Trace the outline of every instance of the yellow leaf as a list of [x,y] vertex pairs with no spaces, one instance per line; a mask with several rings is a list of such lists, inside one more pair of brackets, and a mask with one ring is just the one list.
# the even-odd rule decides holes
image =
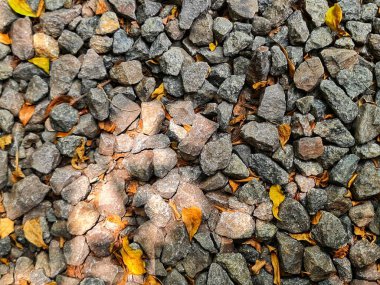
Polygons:
[[347,188],[351,188],[352,185],[358,176],[358,173],[354,173],[348,182],[347,187]]
[[12,41],[8,34],[4,34],[0,33],[0,43],[7,45],[9,45],[13,42]]
[[120,251],[124,265],[127,267],[129,273],[133,275],[140,275],[145,273],[146,272],[145,268],[145,264],[142,258],[143,253],[141,249],[134,249],[130,247],[129,242],[127,237],[122,238],[122,247]]
[[161,284],[157,279],[156,277],[152,275],[148,275],[143,284],[144,285],[161,285]]
[[282,284],[281,283],[280,269],[278,256],[277,255],[276,248],[273,247],[268,245],[267,247],[269,250],[271,254],[271,261],[274,271],[274,277],[273,284],[278,285]]
[[255,275],[259,274],[261,269],[265,266],[266,262],[267,261],[263,260],[257,259],[255,263],[251,268],[252,271],[254,275]]
[[47,249],[48,247],[45,243],[43,239],[43,235],[41,226],[38,218],[37,218],[26,221],[23,227],[25,238],[31,243],[38,247],[42,247],[43,249]]
[[282,191],[280,185],[272,185],[270,188],[269,195],[271,202],[272,200],[273,205],[272,209],[273,215],[275,218],[281,221],[281,220],[278,215],[279,213],[279,207],[281,203],[285,200],[285,196]]
[[254,83],[252,86],[252,88],[255,90],[262,89],[260,88],[266,87],[267,83],[267,81],[261,81]]
[[312,245],[316,245],[316,244],[315,240],[312,239],[310,233],[311,232],[307,232],[305,233],[293,234],[289,234],[291,237],[299,241],[306,241],[310,243]]
[[196,54],[195,57],[195,61],[197,62],[201,62],[205,61],[204,57],[202,55],[198,54]]
[[162,83],[152,92],[151,97],[153,99],[157,98],[158,100],[167,94],[166,93],[164,86],[164,83]]
[[35,106],[33,105],[29,105],[25,103],[22,107],[19,112],[19,118],[22,124],[25,126],[29,121],[33,115],[35,111]]
[[121,217],[117,215],[111,215],[109,216],[105,219],[109,222],[117,225],[119,229],[123,229],[127,226],[127,222],[121,220]]
[[9,261],[7,258],[0,258],[0,263],[4,264],[8,266],[10,262]]
[[246,118],[245,114],[241,114],[239,115],[233,119],[232,118],[229,122],[229,125],[233,125],[242,122],[240,121],[244,121]]
[[50,70],[50,60],[48,58],[42,57],[35,57],[33,58],[29,60],[27,60],[43,70],[44,71],[48,74],[49,74]]
[[25,177],[25,176],[20,167],[19,166],[19,151],[17,147],[16,151],[15,160],[15,169],[12,173],[11,178],[11,182],[14,183],[18,182],[21,179]]
[[103,130],[110,133],[113,133],[116,127],[116,124],[114,122],[108,121],[100,121],[102,122],[98,122],[98,125],[99,129]]
[[5,148],[5,146],[10,145],[12,142],[12,135],[8,134],[10,135],[4,135],[0,137],[0,147],[3,151]]
[[30,284],[27,280],[23,279],[19,279],[19,281],[18,279],[19,285],[29,285]]
[[210,43],[209,46],[210,51],[214,51],[218,45],[218,43],[216,40],[215,43]]
[[54,281],[51,281],[51,282],[44,284],[47,285],[56,285],[58,284]]
[[14,230],[14,222],[8,218],[1,218],[0,221],[0,238],[2,239],[6,237],[11,234]]
[[330,29],[337,32],[339,36],[349,36],[349,34],[340,27],[340,23],[343,17],[342,9],[341,8],[337,2],[333,6],[328,9],[325,15],[325,22]]
[[37,17],[37,13],[34,12],[26,0],[8,0],[8,3],[11,8],[18,14],[30,17]]
[[322,213],[323,212],[319,211],[312,217],[311,224],[314,225],[318,224],[321,218]]
[[174,202],[172,201],[174,200],[169,200],[169,203],[168,203],[170,207],[171,207],[174,214],[176,220],[181,220],[181,215],[178,210]]
[[193,237],[196,233],[202,221],[202,212],[200,208],[196,207],[191,207],[189,208],[183,208],[182,211],[182,220],[186,227],[190,240],[191,241]]
[[282,147],[284,147],[288,141],[290,137],[291,133],[291,126],[288,124],[282,124],[278,126],[278,130],[280,143]]
[[79,163],[83,163],[85,161],[89,159],[89,158],[85,156],[85,141],[83,138],[80,146],[76,148],[75,153],[72,159],[71,160],[71,164],[73,167],[74,168],[79,170],[83,169],[79,166]]

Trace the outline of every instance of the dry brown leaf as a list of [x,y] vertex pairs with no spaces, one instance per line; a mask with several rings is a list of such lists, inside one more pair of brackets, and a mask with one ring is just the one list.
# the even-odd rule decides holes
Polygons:
[[230,186],[233,193],[237,191],[236,190],[239,188],[240,184],[239,183],[234,181],[235,180],[228,180]]
[[235,180],[233,180],[237,183],[244,183],[252,181],[253,179],[257,179],[259,178],[254,176],[250,176],[248,177],[243,179]]
[[85,157],[85,141],[83,138],[80,146],[76,148],[75,153],[72,159],[71,158],[71,163],[72,167],[78,170],[84,169],[79,165],[79,164],[84,162],[89,159],[86,155]]
[[85,278],[82,272],[84,265],[75,266],[71,265],[67,265],[67,267],[65,275],[67,275],[69,277],[81,279]]
[[229,125],[233,125],[241,122],[245,120],[246,118],[245,114],[242,114],[238,115],[238,116],[234,118],[229,121]]
[[182,220],[185,225],[186,228],[189,236],[190,242],[196,233],[202,221],[202,212],[200,208],[196,207],[191,207],[189,208],[183,208],[182,211]]
[[255,263],[251,268],[251,270],[253,274],[254,275],[255,275],[259,274],[261,269],[265,266],[266,262],[265,260],[257,259]]
[[285,200],[285,196],[282,191],[280,185],[272,185],[270,188],[269,195],[271,202],[272,200],[273,205],[272,209],[273,215],[275,218],[281,221],[278,214],[279,214],[279,207],[281,203]]
[[291,133],[291,126],[288,124],[282,124],[278,126],[278,130],[280,143],[282,147],[284,147],[288,141],[290,137]]
[[311,176],[309,177],[314,178],[316,186],[319,187],[326,187],[328,185],[329,181],[329,172],[326,170],[324,170],[322,174],[323,175],[317,176]]
[[352,184],[354,183],[358,176],[358,173],[354,173],[350,179],[347,184],[347,188],[351,188]]
[[334,115],[332,114],[326,114],[324,117],[324,119],[333,119],[334,117]]
[[171,207],[175,217],[175,219],[179,221],[180,219],[181,221],[181,215],[178,210],[173,200],[170,199],[168,205],[169,203],[170,208]]
[[10,261],[6,258],[0,258],[0,263],[4,264],[8,266],[10,263]]
[[299,241],[306,241],[312,245],[316,245],[316,241],[312,239],[311,234],[310,232],[305,232],[307,233],[292,234],[288,234],[291,235],[289,236]]
[[252,87],[254,90],[258,90],[262,88],[266,87],[266,86],[268,82],[266,81],[260,81],[258,82],[257,82],[252,85]]
[[336,258],[341,258],[339,259],[346,257],[349,251],[350,246],[347,243],[346,245],[341,247],[333,252],[333,257]]
[[161,285],[161,281],[160,283],[159,281],[156,277],[152,275],[148,275],[143,284],[144,285]]
[[45,111],[45,115],[44,113],[45,118],[47,118],[54,107],[60,104],[65,103],[71,103],[75,100],[73,97],[66,95],[63,95],[55,97],[51,102],[50,102]]
[[349,36],[349,34],[340,27],[340,23],[343,17],[342,9],[341,8],[338,3],[336,3],[331,7],[329,8],[325,15],[325,22],[330,29],[335,31],[337,32],[339,36]]
[[40,0],[36,13],[36,16],[39,17],[43,14],[41,13],[44,13],[45,9],[45,2],[44,0]]
[[372,242],[375,242],[376,240],[376,235],[370,232],[367,232],[365,229],[365,227],[360,227],[354,226],[354,234],[357,236],[361,237],[362,239],[366,239]]
[[43,285],[56,285],[58,284],[54,281],[50,281],[52,282],[49,282]]
[[65,243],[65,239],[63,237],[59,237],[59,247],[62,248],[63,248]]
[[107,2],[104,0],[97,0],[96,5],[96,10],[95,14],[98,15],[104,14],[104,13],[108,11],[108,9]]
[[0,238],[2,239],[10,235],[14,230],[14,222],[8,218],[0,218]]
[[127,189],[127,193],[130,194],[135,194],[137,191],[139,185],[137,180],[134,180],[130,181],[130,182]]
[[11,181],[13,184],[24,178],[25,178],[25,176],[21,169],[19,165],[19,151],[17,147],[16,151],[15,160],[15,169],[12,173],[11,177]]
[[198,54],[196,54],[195,57],[195,61],[197,62],[201,62],[205,61],[205,59],[202,55]]
[[290,58],[287,51],[281,44],[277,43],[277,44],[285,56],[287,61],[289,74],[291,78],[293,78],[295,73],[296,68],[294,63],[293,62]]
[[0,33],[0,43],[7,45],[9,45],[13,42],[12,41],[8,34],[6,34]]
[[4,150],[6,146],[11,144],[12,142],[12,135],[8,134],[9,135],[4,135],[0,137],[0,147],[3,151]]
[[57,132],[56,134],[56,138],[61,138],[66,137],[72,134],[72,133],[74,129],[73,127],[69,132]]
[[323,212],[319,211],[312,217],[311,222],[312,225],[317,225],[319,222],[321,218],[322,214],[322,213]]
[[100,121],[102,122],[98,122],[98,125],[99,129],[103,130],[110,133],[113,133],[116,127],[116,124],[114,122],[108,121]]
[[21,108],[19,112],[19,117],[20,121],[23,125],[24,126],[27,124],[33,115],[35,111],[35,105],[29,105],[25,103]]
[[257,250],[260,254],[262,250],[261,244],[258,241],[254,239],[249,239],[251,240],[248,240],[244,242],[243,243],[243,244],[247,244],[255,248],[256,250],[256,252]]
[[274,277],[273,284],[277,285],[281,285],[281,281],[280,270],[279,260],[277,255],[277,251],[276,248],[273,247],[268,245],[267,247],[269,250],[271,254],[271,262],[273,267],[274,273]]
[[121,247],[120,252],[124,264],[127,268],[128,269],[128,273],[134,275],[141,275],[145,273],[146,272],[145,268],[145,264],[142,258],[143,253],[141,249],[135,249],[131,248],[129,244],[128,237],[123,237],[122,240],[122,249]]
[[38,218],[37,218],[26,221],[23,227],[25,237],[28,241],[38,247],[42,247],[43,249],[47,249],[48,247],[45,243],[43,239],[43,235],[41,226]]

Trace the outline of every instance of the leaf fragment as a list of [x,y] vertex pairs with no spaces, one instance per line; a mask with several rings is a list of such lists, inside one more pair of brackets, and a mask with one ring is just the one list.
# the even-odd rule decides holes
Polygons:
[[266,262],[265,260],[257,259],[255,263],[251,268],[252,273],[255,275],[259,274],[261,269],[265,266]]
[[279,47],[285,56],[287,61],[289,74],[291,78],[293,78],[295,73],[296,68],[295,65],[292,60],[291,60],[287,51],[281,44],[277,43]]
[[230,186],[233,193],[235,193],[239,187],[240,185],[241,184],[235,181],[230,179],[231,180],[228,180]]
[[127,268],[128,269],[128,273],[134,275],[141,275],[145,273],[146,272],[145,268],[145,264],[142,258],[143,253],[141,249],[135,249],[131,248],[129,244],[128,237],[123,237],[122,242],[122,249],[121,247],[120,252],[124,264]]
[[48,247],[45,243],[43,239],[43,235],[42,230],[40,223],[39,218],[36,218],[26,221],[23,227],[25,238],[31,243],[38,247],[42,247],[43,249],[47,249]]
[[71,160],[71,164],[75,169],[79,170],[83,169],[79,164],[84,162],[89,159],[86,155],[85,157],[85,141],[83,138],[82,141],[81,145],[76,148],[75,153],[72,159]]
[[44,117],[47,118],[54,107],[60,104],[65,103],[70,103],[74,101],[75,100],[73,97],[66,95],[61,95],[56,97],[50,102],[45,111]]
[[316,245],[316,241],[312,239],[311,234],[310,232],[305,232],[307,233],[290,234],[288,235],[291,237],[299,241],[306,241],[312,245]]
[[0,43],[7,45],[9,45],[13,42],[12,41],[8,34],[6,34],[0,33]]
[[258,90],[262,88],[266,87],[266,86],[268,82],[266,81],[260,81],[258,82],[257,82],[252,85],[252,87],[254,90]]
[[340,27],[340,22],[342,21],[343,15],[342,10],[339,4],[336,2],[333,6],[328,9],[325,15],[325,22],[328,27],[332,30],[337,32],[339,36],[350,36],[349,34]]
[[21,122],[23,125],[24,126],[27,124],[32,117],[35,111],[35,105],[29,105],[25,103],[24,104],[21,108],[19,112],[19,118]]
[[261,245],[258,241],[254,239],[249,239],[251,240],[248,240],[244,242],[243,243],[243,244],[247,244],[253,247],[260,253],[261,253],[262,249]]
[[27,60],[31,63],[32,63],[43,70],[45,73],[49,74],[50,70],[50,62],[49,58],[43,57],[34,57],[34,58]]
[[214,51],[218,45],[218,41],[215,41],[215,43],[209,43],[209,49],[210,51]]
[[153,99],[161,100],[162,98],[162,97],[166,96],[166,92],[164,87],[164,83],[162,83],[152,92],[151,97]]
[[312,225],[317,225],[319,222],[321,218],[322,214],[322,213],[320,210],[312,217],[311,222]]
[[186,228],[189,235],[190,241],[191,241],[193,237],[196,233],[202,221],[202,212],[200,208],[196,207],[191,207],[189,208],[183,208],[182,211],[182,220],[185,225]]
[[0,221],[0,238],[2,239],[10,235],[14,230],[14,221],[13,221],[8,218],[1,218]]
[[354,173],[350,179],[347,184],[347,188],[351,188],[352,184],[354,183],[358,176],[358,173]]
[[277,285],[281,285],[281,281],[280,270],[279,261],[276,248],[273,247],[268,245],[267,247],[269,250],[271,254],[271,262],[273,267],[274,273],[274,275],[273,284]]
[[333,253],[333,257],[336,258],[341,258],[339,259],[346,257],[349,251],[350,246],[347,243],[346,245],[341,247],[335,251]]
[[4,150],[6,146],[11,144],[12,142],[12,135],[8,134],[9,135],[4,135],[0,137],[0,147],[3,151]]
[[175,218],[177,221],[181,220],[181,215],[178,210],[173,200],[170,199],[168,205],[169,203],[170,208],[171,207],[174,214]]
[[108,121],[104,121],[98,122],[98,125],[99,129],[103,130],[110,133],[113,133],[116,127],[116,124],[113,122],[106,120]]
[[279,207],[281,203],[285,200],[285,196],[282,191],[280,185],[272,185],[270,188],[269,195],[271,202],[272,200],[273,205],[272,209],[273,215],[275,218],[281,221],[278,214],[279,214]]
[[283,148],[289,140],[291,133],[291,126],[288,124],[282,124],[278,126],[278,130],[280,143]]

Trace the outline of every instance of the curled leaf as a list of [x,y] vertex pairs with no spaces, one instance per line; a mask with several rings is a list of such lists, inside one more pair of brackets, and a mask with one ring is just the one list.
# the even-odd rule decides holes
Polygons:
[[146,272],[145,268],[145,264],[142,258],[143,253],[141,249],[134,249],[130,247],[129,242],[127,237],[122,238],[122,249],[121,247],[120,252],[124,264],[127,268],[128,269],[128,273],[134,275],[141,275],[145,273]]
[[290,137],[291,133],[291,126],[288,124],[282,124],[278,126],[278,130],[280,143],[282,147],[284,147],[288,141]]
[[25,126],[29,121],[33,115],[35,111],[35,106],[33,105],[24,104],[20,110],[19,113],[19,118],[22,124]]
[[242,114],[238,115],[238,116],[234,118],[229,121],[229,125],[233,125],[241,122],[245,120],[246,118],[245,114]]
[[185,132],[190,132],[190,131],[192,127],[191,125],[185,124],[184,123],[183,128],[187,131]]
[[228,180],[230,186],[233,193],[236,192],[236,191],[239,187],[240,185],[241,184],[233,180]]
[[294,63],[293,62],[290,58],[287,51],[281,44],[277,43],[279,47],[285,56],[287,61],[289,74],[291,78],[293,78],[295,73],[296,68]]
[[336,258],[341,258],[339,259],[346,257],[349,251],[350,246],[347,243],[346,245],[341,247],[335,251],[333,253],[333,257]]
[[65,103],[70,103],[74,101],[75,100],[73,97],[66,95],[62,95],[56,97],[50,102],[45,111],[44,117],[47,118],[54,107],[60,104]]
[[164,87],[164,83],[162,83],[152,92],[151,97],[153,99],[161,100],[166,94],[165,88]]
[[171,207],[174,214],[176,220],[181,220],[181,215],[178,210],[174,202],[172,201],[174,200],[169,200],[169,203],[168,203],[170,207]]
[[350,179],[347,184],[347,188],[351,188],[352,185],[355,181],[358,176],[358,173],[354,173]]
[[114,122],[108,121],[102,121],[98,123],[99,130],[100,129],[110,133],[114,132],[115,128],[116,128],[116,124]]
[[265,266],[266,262],[265,260],[257,259],[255,263],[251,268],[253,274],[255,275],[259,274],[261,269]]
[[251,240],[248,240],[244,242],[243,243],[243,244],[247,244],[253,247],[254,247],[260,254],[262,250],[261,245],[258,241],[254,239],[249,239]]
[[71,164],[75,169],[79,170],[83,169],[78,165],[89,159],[86,155],[85,157],[85,141],[83,138],[80,146],[76,148],[75,153],[72,159],[71,160]]
[[277,285],[281,285],[281,281],[280,270],[279,261],[276,248],[273,247],[268,245],[267,247],[269,250],[271,254],[271,262],[273,267],[274,273],[274,275],[273,284]]
[[264,87],[266,87],[266,86],[268,82],[266,81],[260,81],[255,83],[252,85],[252,87],[255,91],[256,90],[260,89]]
[[95,14],[98,15],[102,14],[108,11],[108,9],[107,4],[105,0],[97,0],[96,5],[96,10]]
[[4,135],[0,137],[0,147],[3,151],[5,148],[5,146],[10,145],[12,142],[12,135],[8,134],[9,135]]
[[293,234],[289,234],[291,237],[299,241],[306,241],[312,245],[316,245],[316,241],[312,239],[310,232],[306,232],[306,233]]
[[318,224],[321,218],[322,214],[322,213],[323,212],[319,211],[312,217],[311,222],[311,224],[314,225]]
[[45,243],[43,239],[43,235],[42,230],[40,223],[39,218],[37,218],[26,221],[23,227],[25,238],[31,243],[38,247],[42,247],[43,249],[47,249],[48,247]]
[[48,74],[49,74],[50,70],[50,62],[49,58],[41,57],[34,57],[34,58],[27,60],[43,70],[44,71]]
[[12,41],[8,34],[6,34],[0,33],[0,43],[7,45],[9,45],[13,42]]
[[333,6],[328,9],[325,15],[325,22],[330,29],[337,32],[339,36],[349,36],[349,34],[340,27],[340,22],[342,21],[343,15],[342,10],[339,4],[335,3]]
[[275,218],[281,221],[278,214],[279,214],[279,207],[281,203],[285,200],[285,196],[282,191],[280,185],[273,185],[270,187],[269,196],[273,204],[272,211]]
[[0,238],[2,239],[10,235],[14,230],[14,222],[8,218],[1,218],[0,221]]
[[182,211],[182,220],[186,227],[190,240],[191,241],[193,237],[196,233],[202,221],[202,212],[200,208],[196,207],[191,207],[189,208],[183,208]]

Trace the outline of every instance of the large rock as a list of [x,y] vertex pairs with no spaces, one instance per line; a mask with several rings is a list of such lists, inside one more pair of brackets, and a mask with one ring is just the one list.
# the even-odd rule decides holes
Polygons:
[[302,233],[308,231],[310,228],[310,218],[306,210],[302,205],[302,204],[295,200],[290,198],[286,198],[285,201],[280,204],[279,211],[279,216],[280,220],[277,223],[278,228],[285,230],[291,233]]
[[165,264],[173,266],[174,265],[183,258],[190,252],[191,248],[188,235],[185,227],[183,223],[178,221],[173,221],[165,228],[166,234],[163,248],[162,250],[161,261]]
[[357,52],[353,50],[345,49],[340,49],[332,47],[321,51],[321,55],[324,63],[332,77],[336,77],[340,70],[348,69],[352,67],[359,62],[359,56]]
[[354,267],[359,268],[369,265],[377,261],[380,257],[380,248],[376,243],[372,243],[365,239],[361,239],[363,240],[359,240],[350,248],[349,257]]
[[83,264],[90,251],[85,238],[84,236],[78,236],[69,241],[65,242],[63,250],[66,261],[67,264],[77,266]]
[[250,238],[254,232],[255,224],[253,218],[249,215],[245,213],[239,212],[222,212],[218,222],[215,229],[215,233],[225,237],[233,239],[237,239]]
[[11,49],[12,47],[12,53],[22,60],[26,60],[32,58],[34,55],[32,24],[31,20],[27,17],[17,19],[17,20],[13,22],[10,32],[10,36],[12,40]]
[[130,85],[139,83],[143,78],[142,70],[142,66],[140,62],[136,60],[132,60],[132,61],[123,62],[119,64],[115,65],[114,65],[110,71],[110,75],[111,79],[112,79],[123,85]]
[[365,103],[359,109],[359,113],[354,123],[354,135],[355,139],[358,144],[363,144],[371,140],[380,134],[380,108],[373,104]]
[[317,122],[313,131],[317,135],[323,138],[327,141],[335,144],[340,147],[350,147],[355,145],[355,139],[339,119],[333,119]]
[[294,75],[294,80],[296,87],[305,91],[308,92],[314,89],[319,84],[323,77],[324,73],[324,69],[321,60],[317,57],[311,57],[299,65]]
[[231,158],[232,148],[231,140],[231,136],[229,135],[224,135],[217,139],[209,142],[205,145],[201,153],[200,158],[200,164],[204,173],[208,175],[212,175],[216,173],[216,171],[226,168]]
[[218,285],[223,284],[228,285],[232,285],[234,284],[226,272],[220,265],[216,263],[212,263],[210,266],[207,277],[207,285]]
[[304,266],[306,271],[310,273],[310,279],[315,282],[324,280],[328,278],[332,273],[336,272],[336,270],[331,259],[328,254],[321,250],[321,248],[317,246],[313,246],[305,248],[304,255]]
[[269,121],[281,121],[285,113],[286,109],[286,105],[285,94],[283,89],[280,84],[276,84],[271,86],[266,87],[265,91],[261,99],[257,114],[258,115]]
[[69,215],[67,223],[67,228],[70,233],[74,235],[82,235],[84,234],[95,225],[99,217],[99,214],[92,203],[88,203],[83,201],[77,204],[72,210]]
[[241,131],[241,135],[244,140],[254,147],[260,150],[273,152],[278,149],[280,145],[279,142],[279,135],[276,126],[270,123],[266,122],[261,123],[254,121],[246,124],[242,127]]
[[250,162],[250,167],[261,177],[265,180],[273,184],[278,184],[283,185],[288,183],[288,173],[275,162],[264,154],[252,154]]
[[59,151],[54,144],[49,143],[45,143],[32,154],[32,158],[31,167],[41,173],[46,174],[47,174],[54,170],[58,165],[60,161],[60,153]]
[[353,184],[351,189],[353,196],[357,199],[362,200],[367,199],[371,197],[380,193],[380,169],[375,167],[375,166],[371,161],[364,163],[359,169],[358,173],[358,177]]
[[46,185],[42,183],[36,175],[32,174],[18,182],[13,185],[12,189],[8,192],[3,192],[3,202],[7,215],[7,217],[13,220],[20,217],[41,203],[48,192],[50,188]]
[[182,29],[186,30],[190,29],[191,26],[193,22],[198,16],[209,8],[211,4],[211,0],[184,0],[182,3],[182,7],[181,11],[179,15],[179,27]]
[[258,11],[258,1],[256,0],[227,0],[227,2],[230,14],[233,18],[244,20],[247,19],[252,19]]
[[277,232],[276,237],[278,244],[278,250],[280,265],[282,270],[287,273],[292,274],[300,274],[302,268],[302,264],[304,249],[302,243],[281,232]]
[[250,275],[250,273],[245,260],[243,256],[239,253],[220,253],[215,257],[215,262],[221,265],[229,274],[229,275],[234,282],[239,285],[253,285]]

